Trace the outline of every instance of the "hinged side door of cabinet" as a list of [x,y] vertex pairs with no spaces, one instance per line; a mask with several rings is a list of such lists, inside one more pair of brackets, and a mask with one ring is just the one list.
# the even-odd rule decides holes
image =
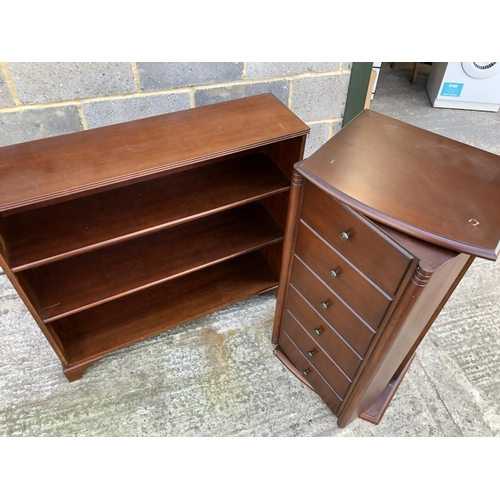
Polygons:
[[[471,264],[474,258],[466,254],[459,254],[412,238],[401,234],[402,238],[413,245],[412,249],[420,258],[418,265],[413,271],[393,310],[387,319],[387,323],[364,368],[341,410],[337,424],[343,428],[359,416],[373,423],[379,423],[412,362],[417,348],[432,324]],[[391,231],[394,236],[398,232]]]

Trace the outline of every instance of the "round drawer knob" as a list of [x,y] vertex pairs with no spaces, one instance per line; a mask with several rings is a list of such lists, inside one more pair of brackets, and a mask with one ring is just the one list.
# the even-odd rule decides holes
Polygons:
[[329,271],[329,275],[333,278],[334,278],[338,277],[340,273],[339,270],[335,269],[333,269]]
[[316,328],[313,330],[315,334],[319,336],[320,334],[321,336],[322,330],[321,328],[320,328]]
[[310,372],[310,370],[308,369],[306,369],[302,371],[302,373],[304,376],[308,376]]
[[351,235],[349,232],[342,232],[340,233],[340,237],[343,241],[347,241]]
[[321,305],[322,308],[326,310],[330,305],[329,302],[322,302]]
[[315,351],[313,350],[311,350],[307,352],[308,356],[311,358],[315,355]]

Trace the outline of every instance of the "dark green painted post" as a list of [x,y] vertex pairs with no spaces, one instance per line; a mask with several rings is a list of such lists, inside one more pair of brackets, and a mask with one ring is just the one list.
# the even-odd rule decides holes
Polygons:
[[346,104],[342,126],[346,125],[364,109],[365,102],[369,84],[373,63],[371,62],[354,62],[352,68]]

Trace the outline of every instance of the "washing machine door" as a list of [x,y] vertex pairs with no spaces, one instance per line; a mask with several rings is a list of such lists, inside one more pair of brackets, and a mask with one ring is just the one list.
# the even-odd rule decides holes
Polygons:
[[469,76],[476,79],[481,79],[488,78],[500,72],[500,63],[496,62],[462,62],[461,64],[464,72]]

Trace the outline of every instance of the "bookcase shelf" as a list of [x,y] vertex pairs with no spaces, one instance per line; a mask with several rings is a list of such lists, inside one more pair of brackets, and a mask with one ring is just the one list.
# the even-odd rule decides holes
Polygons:
[[258,201],[253,203],[172,228],[47,265],[24,271],[23,276],[30,285],[38,298],[40,315],[45,322],[49,322],[189,273],[219,262],[283,240],[283,231]]
[[287,179],[265,154],[253,154],[201,168],[186,171],[69,201],[15,214],[5,218],[5,226],[8,243],[9,266],[16,272],[76,255],[173,226],[255,200],[260,199],[289,190],[289,183]]
[[196,272],[65,318],[60,321],[61,329],[59,335],[71,363],[78,364],[97,355],[102,355],[184,323],[186,318],[194,319],[244,299],[278,284],[278,277],[259,253],[251,253],[206,268]]

